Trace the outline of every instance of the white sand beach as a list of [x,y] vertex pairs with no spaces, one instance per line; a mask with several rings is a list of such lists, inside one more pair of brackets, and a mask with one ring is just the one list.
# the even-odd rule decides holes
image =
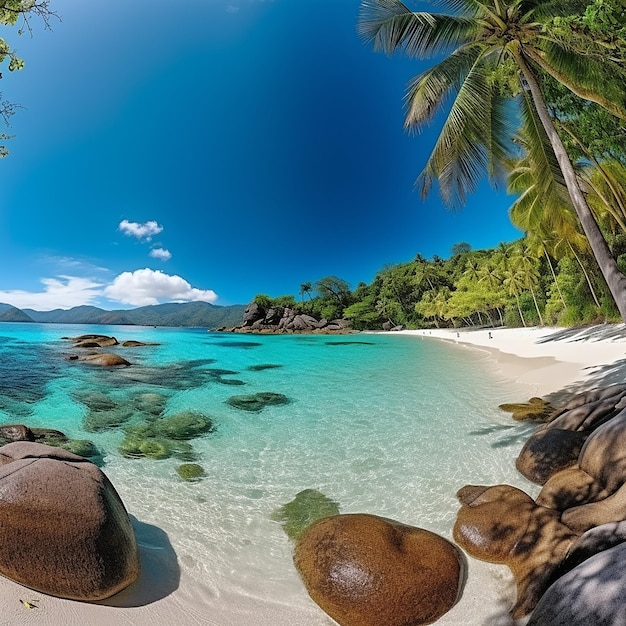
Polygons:
[[[334,623],[311,601],[310,608],[292,607],[290,599],[304,590],[296,587],[286,588],[283,596],[270,601],[264,588],[249,597],[233,599],[193,578],[194,565],[187,563],[176,572],[176,561],[146,524],[138,524],[137,529],[143,564],[143,578],[129,590],[99,604],[89,604],[60,599],[32,591],[5,579],[0,579],[0,624],[77,625],[109,625],[158,626],[163,624],[234,626],[304,626]],[[510,329],[399,331],[426,340],[443,340],[458,344],[460,349],[475,349],[483,351],[496,379],[510,380],[527,385],[528,393],[517,400],[523,402],[534,396],[546,397],[556,404],[565,397],[589,388],[623,382],[626,374],[626,327],[622,325],[603,325],[580,329],[534,328]],[[508,626],[514,623],[507,614],[516,594],[508,568],[469,559],[469,572],[463,595],[455,607],[437,622],[440,626]],[[22,601],[31,602],[36,608],[28,608]],[[493,598],[493,589],[499,589],[499,597]]]

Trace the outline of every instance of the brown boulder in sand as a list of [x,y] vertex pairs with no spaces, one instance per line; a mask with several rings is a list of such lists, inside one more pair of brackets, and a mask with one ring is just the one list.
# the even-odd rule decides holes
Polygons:
[[82,601],[93,601],[106,598],[125,588],[138,578],[140,569],[136,540],[127,512],[114,487],[100,469],[83,458],[55,447],[29,442],[18,442],[5,445],[0,451],[0,574],[25,586],[50,595]]
[[453,532],[455,541],[472,556],[485,561],[506,564],[513,573],[517,586],[517,601],[512,611],[513,617],[520,618],[531,612],[550,583],[552,575],[563,559],[576,536],[567,526],[560,522],[558,511],[538,506],[529,495],[514,487],[507,485],[498,485],[493,487],[477,486],[465,486],[456,494],[462,505],[458,513]]
[[448,611],[456,602],[461,593],[465,575],[465,565],[461,553],[451,542],[429,531],[405,525],[396,521],[366,514],[345,514],[322,518],[308,527],[296,543],[294,557],[295,564],[312,599],[329,615],[343,626],[414,626],[433,623]]

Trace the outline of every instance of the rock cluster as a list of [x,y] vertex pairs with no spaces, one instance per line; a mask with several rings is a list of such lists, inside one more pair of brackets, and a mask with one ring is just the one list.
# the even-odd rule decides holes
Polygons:
[[[66,360],[79,361],[94,365],[104,367],[128,366],[132,364],[122,357],[114,353],[92,351],[85,355],[81,355],[73,354],[68,356]],[[104,335],[92,334],[87,334],[72,338],[65,338],[71,340],[75,348],[92,350],[102,348],[120,345],[116,338]],[[134,340],[130,340],[122,342],[121,346],[126,347],[137,347],[153,345],[159,345],[152,343],[146,343]]]
[[231,328],[220,328],[219,331],[242,333],[262,333],[266,334],[287,333],[310,333],[333,334],[344,334],[354,332],[351,328],[351,322],[344,319],[331,320],[323,319],[319,320],[312,316],[302,313],[290,308],[282,307],[263,308],[253,301],[245,308],[242,325]]
[[[624,554],[626,538],[626,385],[615,385],[575,396],[562,408],[554,412],[550,421],[537,429],[523,447],[516,462],[517,469],[531,481],[544,486],[535,500],[520,490],[507,485],[463,487],[457,495],[462,505],[454,527],[454,540],[475,558],[508,565],[516,578],[518,597],[513,612],[515,617],[527,615],[540,603],[529,624],[552,626],[560,624],[623,623],[623,592],[618,603],[614,595],[615,587],[626,588],[626,568],[616,566],[618,557]],[[611,606],[602,607],[602,620],[595,622],[597,600],[606,597]]]
[[30,588],[47,594],[76,600],[93,601],[104,599],[127,587],[139,577],[140,569],[136,540],[127,512],[115,489],[104,474],[93,464],[80,457],[60,449],[33,442],[14,442],[0,448],[0,555],[0,574]]

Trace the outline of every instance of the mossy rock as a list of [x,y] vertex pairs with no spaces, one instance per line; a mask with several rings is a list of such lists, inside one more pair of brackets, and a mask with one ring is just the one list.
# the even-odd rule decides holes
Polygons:
[[194,462],[198,460],[199,456],[190,443],[186,441],[172,440],[170,442],[171,456],[185,462]]
[[281,523],[285,532],[291,541],[296,541],[312,523],[319,519],[340,514],[338,503],[332,500],[316,489],[305,489],[297,494],[294,500],[275,510],[271,515],[271,519]]
[[153,438],[157,436],[157,432],[152,422],[142,422],[138,423],[130,424],[124,427],[124,431],[127,436],[135,437],[140,439]]
[[259,412],[269,405],[278,405],[287,404],[289,401],[288,397],[283,394],[271,392],[261,392],[256,394],[231,396],[226,402],[233,407],[243,410],[253,412]]
[[533,397],[526,403],[507,403],[499,405],[500,409],[506,412],[511,412],[513,420],[522,421],[547,422],[551,420],[550,419],[555,409],[546,401],[541,398]]
[[185,463],[176,468],[178,475],[183,479],[187,481],[196,481],[200,479],[206,475],[204,469],[199,465],[195,463]]
[[73,395],[74,399],[83,404],[93,411],[108,411],[116,409],[118,407],[118,403],[112,399],[106,394],[102,392],[88,390],[90,391],[81,391],[77,392]]
[[128,421],[132,416],[132,411],[129,409],[121,409],[102,411],[90,411],[83,419],[83,428],[89,432],[98,432],[119,427]]
[[134,397],[132,401],[133,407],[139,412],[147,414],[154,417],[160,417],[164,413],[168,398],[160,394],[154,393],[141,393]]
[[158,460],[169,458],[172,454],[172,447],[171,442],[166,439],[160,438],[145,438],[135,435],[127,435],[121,443],[118,449],[123,456],[131,458],[135,458],[146,457]]
[[279,393],[271,392],[260,392],[255,395],[267,405],[282,405],[290,403],[288,397],[283,394]]
[[101,457],[101,453],[93,442],[89,440],[70,439],[59,446],[60,447],[79,456],[86,458]]
[[160,419],[152,423],[158,434],[169,439],[186,440],[194,438],[214,430],[214,425],[211,419],[202,413],[194,411],[186,411]]

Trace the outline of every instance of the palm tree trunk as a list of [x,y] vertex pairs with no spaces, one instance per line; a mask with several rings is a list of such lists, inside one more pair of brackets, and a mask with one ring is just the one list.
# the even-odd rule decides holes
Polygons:
[[536,309],[537,312],[539,317],[540,325],[544,325],[543,319],[541,314],[535,294],[534,290],[533,290],[532,286],[529,285],[533,299]]
[[524,328],[527,326],[522,312],[520,302],[518,296],[516,292],[515,297],[516,300],[518,311]]
[[523,50],[518,50],[515,54],[517,61],[527,83],[538,115],[547,134],[562,172],[570,197],[592,250],[622,318],[626,323],[626,277],[621,273],[604,237],[579,187],[574,170],[568,155],[550,117],[546,104],[535,76],[527,62]]
[[565,301],[557,280],[557,279],[551,260],[547,251],[544,248],[544,253],[550,269],[553,279],[553,280],[565,309],[567,309],[567,305]]
[[585,277],[588,286],[595,303],[598,308],[601,308],[600,304],[592,284],[589,276],[583,264],[573,248],[572,244],[568,242],[568,244]]

